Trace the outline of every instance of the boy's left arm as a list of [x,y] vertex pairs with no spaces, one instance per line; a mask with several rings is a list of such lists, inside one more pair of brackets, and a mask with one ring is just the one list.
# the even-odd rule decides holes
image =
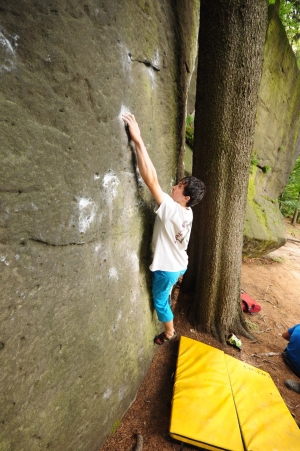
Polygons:
[[134,115],[127,113],[122,115],[124,122],[128,125],[129,129],[130,136],[135,145],[137,156],[138,165],[140,173],[144,181],[150,190],[154,198],[159,205],[163,202],[163,192],[159,184],[156,170],[152,162],[142,139],[139,127]]

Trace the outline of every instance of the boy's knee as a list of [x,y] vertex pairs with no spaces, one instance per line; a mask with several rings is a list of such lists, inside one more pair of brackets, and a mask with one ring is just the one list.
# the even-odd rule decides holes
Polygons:
[[160,312],[156,310],[159,321],[164,323],[172,321],[174,317],[172,312],[170,309],[170,312]]
[[157,313],[157,314],[159,321],[163,322],[167,322],[172,320],[173,318],[174,317],[168,301],[168,299],[163,301],[162,301],[155,299],[154,300],[154,307]]

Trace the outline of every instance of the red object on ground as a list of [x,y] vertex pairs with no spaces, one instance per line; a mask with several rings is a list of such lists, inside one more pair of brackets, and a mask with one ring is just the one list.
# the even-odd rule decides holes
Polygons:
[[241,294],[241,298],[242,310],[247,313],[254,314],[258,313],[261,309],[261,306],[252,298],[249,295],[242,291]]

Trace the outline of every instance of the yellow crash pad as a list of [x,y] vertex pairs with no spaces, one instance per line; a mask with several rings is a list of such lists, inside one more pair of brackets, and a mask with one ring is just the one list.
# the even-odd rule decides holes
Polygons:
[[226,361],[230,377],[231,386],[240,424],[242,436],[247,450],[256,451],[300,451],[300,432],[298,427],[282,398],[270,375],[266,372],[239,360],[225,354]]
[[205,344],[186,337],[181,337],[179,346],[179,350],[173,395],[170,428],[170,436],[178,440],[209,450],[244,451],[300,451],[300,432],[297,426],[269,374],[244,362],[227,355],[222,351]]
[[170,428],[170,435],[175,439],[198,446],[208,450],[244,451],[235,407],[229,381],[224,352],[202,343],[182,336],[180,341],[175,383],[174,387]]

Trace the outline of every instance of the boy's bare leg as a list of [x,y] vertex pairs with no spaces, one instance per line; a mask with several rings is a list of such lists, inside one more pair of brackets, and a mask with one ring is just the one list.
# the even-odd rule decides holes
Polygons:
[[175,330],[174,329],[173,320],[172,320],[168,322],[165,322],[163,323],[165,328],[165,333],[167,337],[167,338],[171,338],[174,334]]

